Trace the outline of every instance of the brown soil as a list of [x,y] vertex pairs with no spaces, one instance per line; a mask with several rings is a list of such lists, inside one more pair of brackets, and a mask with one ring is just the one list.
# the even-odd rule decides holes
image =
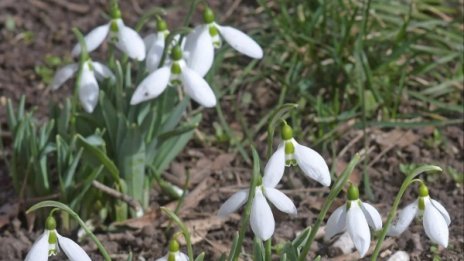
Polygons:
[[[105,21],[101,14],[105,9],[105,0],[91,0],[86,2],[58,0],[53,3],[41,0],[1,0],[0,6],[0,123],[5,127],[5,97],[17,101],[21,95],[26,94],[29,108],[38,107],[39,115],[46,117],[49,100],[57,100],[68,92],[68,87],[57,93],[51,93],[35,72],[35,66],[43,65],[46,55],[67,56],[75,41],[70,29],[75,26],[86,32]],[[404,177],[399,168],[400,164],[417,163],[431,163],[444,167],[444,174],[427,177],[432,197],[443,203],[451,214],[450,243],[448,249],[438,249],[438,255],[444,260],[463,260],[464,240],[464,190],[461,184],[455,183],[446,168],[451,167],[462,173],[464,169],[463,161],[464,137],[463,126],[450,126],[439,129],[445,139],[439,144],[432,144],[434,127],[409,130],[368,128],[369,162],[368,170],[372,183],[377,205],[382,215],[386,216]],[[195,253],[207,252],[207,260],[218,260],[221,254],[228,251],[240,221],[239,213],[226,220],[218,219],[215,214],[220,205],[235,191],[246,186],[250,175],[250,168],[235,151],[219,145],[208,146],[196,138],[166,173],[167,179],[182,186],[185,169],[189,170],[191,177],[190,191],[179,214],[192,228]],[[119,224],[114,232],[97,234],[116,260],[126,260],[130,250],[138,260],[152,260],[165,254],[167,241],[166,236],[167,220],[159,211],[159,206],[174,206],[175,202],[170,202],[160,194],[155,186],[152,193],[152,211],[140,219]],[[18,207],[4,162],[0,160],[0,260],[22,260],[41,231],[28,225],[23,210]],[[294,238],[299,231],[312,224],[316,218],[328,189],[321,188],[314,182],[304,179],[296,168],[285,175],[281,188],[294,200],[299,212],[296,217],[291,218],[275,210],[276,222],[275,244]],[[432,260],[431,244],[427,239],[420,222],[416,221],[399,239],[394,239],[389,247],[383,251],[384,258],[398,250],[406,250],[414,260]],[[166,8],[169,14],[168,23],[175,25],[181,22],[186,11],[167,1],[133,1],[122,1],[124,19],[128,25],[133,25],[140,14],[157,3]],[[352,129],[343,133],[335,144],[337,152],[344,151],[343,155],[338,154],[334,160],[326,150],[322,153],[331,165],[335,161],[338,169],[342,170],[351,157],[364,146],[361,131]],[[211,1],[215,10],[224,14],[229,12],[229,7],[234,6],[234,24],[247,28],[240,20],[254,8],[253,4],[242,2],[238,7],[232,4],[238,1]],[[348,260],[354,257],[342,254],[319,239],[312,252],[336,260]],[[210,123],[216,121],[216,115],[213,110],[206,112],[206,119],[201,129],[207,135],[215,135]],[[240,133],[240,125],[232,114],[227,114],[228,102],[235,97],[224,97],[222,104],[230,124]],[[251,123],[256,120],[264,108],[242,108],[247,111],[246,120]],[[94,244],[87,240],[81,243],[96,261],[101,259]],[[404,203],[415,199],[415,189],[411,188],[405,195]],[[3,24],[12,17],[17,27],[11,32]],[[276,96],[271,94],[260,105],[271,106]],[[252,91],[259,96],[260,91],[269,87],[263,84]],[[361,179],[361,167],[354,174],[354,181]],[[264,142],[259,142],[259,151],[264,155]],[[252,252],[249,239],[246,244],[248,252]],[[9,133],[3,133],[2,139],[9,140]],[[341,199],[335,202],[334,208],[343,203]],[[251,90],[252,86],[242,86],[243,90]],[[252,238],[252,234],[248,231],[247,238]],[[63,259],[62,254],[54,259]],[[104,47],[99,52],[104,53]]]

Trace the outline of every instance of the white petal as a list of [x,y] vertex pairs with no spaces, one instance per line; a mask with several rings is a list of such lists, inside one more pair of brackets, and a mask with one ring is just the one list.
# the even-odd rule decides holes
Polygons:
[[328,220],[326,225],[325,234],[324,238],[326,241],[331,239],[334,236],[344,231],[346,227],[346,205],[344,204],[336,209],[331,215]]
[[275,227],[275,223],[273,215],[271,209],[264,196],[261,190],[257,188],[251,211],[250,221],[252,230],[257,237],[264,241],[269,239],[273,235]]
[[75,63],[71,64],[69,64],[63,67],[56,72],[52,81],[52,83],[50,87],[52,90],[56,90],[62,86],[62,84],[72,77],[76,72],[79,69],[79,65]]
[[184,43],[185,43],[184,48],[184,52],[186,52],[190,53],[194,51],[197,46],[197,42],[200,35],[204,33],[210,34],[206,32],[208,32],[208,27],[205,25],[198,25],[200,26],[196,26],[186,37]]
[[451,222],[450,216],[448,212],[443,206],[442,204],[435,200],[431,199],[430,200],[431,202],[434,207],[441,213],[447,224],[449,226]]
[[417,214],[418,210],[418,201],[416,200],[405,207],[404,209],[400,210],[398,216],[392,224],[388,231],[388,235],[391,236],[398,236],[403,233],[413,220]]
[[449,236],[449,232],[447,223],[445,219],[438,209],[435,208],[430,202],[426,202],[423,219],[423,224],[426,234],[430,238],[432,242],[436,243],[446,248],[448,245]]
[[322,184],[324,186],[330,186],[331,182],[330,172],[328,167],[325,161],[320,154],[313,150],[305,146],[303,146],[294,141],[293,143],[295,147],[295,158],[299,166],[303,171],[306,176],[315,180]]
[[214,107],[216,104],[216,98],[214,93],[208,83],[194,71],[188,68],[187,66],[182,69],[181,79],[186,93],[199,104],[205,107]]
[[124,25],[121,20],[118,20],[118,36],[117,47],[131,58],[141,61],[145,59],[146,52],[145,45],[143,40],[137,32],[131,28]]
[[151,47],[155,42],[157,37],[157,33],[152,33],[150,34],[149,34],[145,37],[143,39],[146,50],[147,54],[148,53]]
[[214,59],[214,47],[211,38],[207,29],[207,27],[201,27],[201,28],[191,33],[192,34],[199,34],[189,37],[192,38],[197,38],[194,40],[187,38],[186,45],[186,50],[188,50],[189,56],[187,64],[190,68],[198,73],[199,76],[204,77],[212,66]]
[[145,78],[138,86],[131,99],[130,105],[133,105],[152,99],[158,96],[165,90],[168,85],[171,73],[170,68],[168,67],[163,67],[158,70],[152,73]]
[[35,242],[31,248],[25,259],[25,261],[47,261],[48,259],[48,253],[49,249],[48,236],[49,232],[46,230]]
[[239,52],[244,54],[252,58],[259,59],[263,58],[263,51],[261,47],[251,38],[247,35],[240,31],[234,28],[226,26],[218,26],[221,36],[235,49]]
[[82,106],[87,113],[92,113],[96,106],[98,101],[99,89],[97,81],[94,74],[90,69],[88,64],[84,64],[79,85],[79,91],[78,89],[80,101]]
[[220,208],[218,212],[218,216],[224,217],[234,212],[244,205],[248,198],[248,190],[240,190],[234,194],[225,202],[223,204]]
[[188,261],[189,259],[187,255],[181,252],[177,252],[179,253],[176,253],[176,261]]
[[[108,34],[110,26],[110,23],[103,25],[97,27],[91,31],[86,35],[84,39],[86,43],[87,48],[87,52],[91,52],[100,46],[103,41],[104,41]],[[72,51],[72,56],[76,56],[80,54],[81,50],[80,44],[79,43],[74,46],[74,47]]]
[[370,232],[368,224],[362,210],[356,201],[352,201],[351,206],[347,211],[347,215],[346,219],[347,229],[353,242],[362,259],[367,252],[369,248],[371,240]]
[[265,187],[275,187],[280,181],[281,180],[285,170],[285,148],[284,143],[281,143],[277,149],[273,154],[267,163],[265,167],[264,172],[263,183]]
[[155,37],[152,44],[148,46],[147,45],[148,50],[147,52],[146,63],[147,69],[150,73],[151,72],[155,71],[158,67],[164,50],[165,41],[164,43],[164,37],[162,37],[162,34],[158,33]]
[[377,210],[371,205],[367,203],[363,202],[362,201],[361,206],[362,210],[370,227],[371,227],[376,231],[382,229],[382,220],[381,216]]
[[266,197],[275,207],[281,211],[292,215],[296,215],[297,214],[297,210],[294,204],[291,199],[286,196],[285,194],[278,190],[274,188],[270,187],[265,187],[264,192],[264,193]]
[[92,62],[92,66],[94,70],[95,74],[95,75],[97,78],[97,79],[101,80],[109,78],[110,79],[113,81],[115,80],[115,76],[109,68],[105,65],[101,63],[97,62]]
[[91,261],[90,257],[87,254],[81,247],[72,240],[68,238],[62,236],[57,233],[58,241],[60,247],[69,259],[71,261]]

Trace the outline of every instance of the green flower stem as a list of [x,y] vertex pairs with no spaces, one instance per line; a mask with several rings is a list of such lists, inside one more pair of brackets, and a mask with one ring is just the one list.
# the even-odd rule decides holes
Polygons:
[[389,213],[387,220],[377,241],[376,246],[374,252],[371,257],[371,260],[373,261],[377,260],[377,258],[380,252],[382,244],[390,227],[393,220],[396,215],[397,210],[401,200],[407,188],[415,181],[422,182],[421,180],[415,179],[418,175],[424,172],[441,171],[443,170],[440,167],[432,165],[425,165],[415,169],[407,176],[402,185],[394,201],[392,208]]
[[189,258],[189,260],[194,260],[192,243],[189,231],[187,227],[174,212],[169,209],[165,207],[161,207],[161,209],[164,213],[168,215],[168,217],[178,225],[181,230],[187,245],[187,250]]
[[60,202],[54,201],[43,201],[36,204],[29,208],[26,212],[27,215],[31,212],[41,208],[50,207],[55,208],[51,211],[55,212],[57,208],[58,209],[64,211],[74,218],[84,230],[87,233],[97,246],[100,252],[103,256],[105,260],[106,261],[111,261],[111,257],[102,244],[87,226],[83,220],[79,217],[79,215],[66,205]]
[[272,238],[271,238],[267,240],[265,242],[265,261],[272,261]]
[[278,123],[280,123],[285,114],[292,110],[297,108],[299,104],[291,103],[287,103],[275,109],[271,114],[267,131],[267,141],[268,145],[267,149],[267,153],[266,155],[268,160],[271,156],[273,151],[273,140],[275,132],[275,128],[276,128]]
[[248,197],[246,204],[245,209],[242,215],[240,227],[238,235],[234,241],[233,246],[230,251],[228,261],[237,261],[241,250],[245,234],[249,224],[249,220],[251,212],[252,204],[255,194],[256,186],[261,174],[260,173],[260,164],[259,157],[255,148],[252,146],[253,164],[253,170]]
[[79,102],[79,87],[81,79],[82,72],[84,65],[84,64],[89,58],[87,47],[83,34],[76,28],[71,29],[77,38],[81,49],[81,51],[79,59],[79,67],[74,90],[71,103],[71,116],[70,123],[71,127],[71,132],[74,133],[76,129],[77,105]]
[[345,169],[336,181],[329,194],[314,225],[311,228],[311,232],[308,239],[305,244],[301,252],[298,261],[305,261],[308,253],[318,231],[320,226],[332,204],[345,185],[348,181],[351,174],[356,165],[358,164],[361,159],[361,157],[358,152],[353,158]]

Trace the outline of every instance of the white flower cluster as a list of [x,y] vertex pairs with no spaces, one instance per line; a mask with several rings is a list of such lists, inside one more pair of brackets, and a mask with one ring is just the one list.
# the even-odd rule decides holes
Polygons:
[[[89,58],[87,53],[96,49],[108,38],[121,51],[129,57],[138,61],[145,60],[146,68],[149,74],[136,88],[130,101],[132,106],[157,97],[170,85],[182,85],[185,91],[191,98],[204,107],[213,107],[217,104],[216,97],[210,86],[203,78],[213,65],[214,57],[214,48],[220,48],[223,39],[238,51],[252,58],[259,59],[263,58],[263,52],[260,46],[252,39],[241,31],[231,27],[218,25],[214,20],[214,14],[210,8],[206,8],[203,15],[205,24],[197,26],[184,40],[177,34],[170,46],[165,46],[169,31],[165,22],[161,19],[157,18],[157,32],[149,35],[144,39],[134,30],[124,24],[119,9],[113,7],[110,21],[90,31],[84,38],[85,46],[78,44],[72,49],[72,55],[76,56],[84,52],[86,58],[81,70],[81,76],[77,86],[80,102],[86,112],[92,113],[98,103],[99,91],[98,81],[106,79],[115,80],[115,76],[108,67],[98,62],[94,62]],[[50,87],[54,90],[59,88],[79,70],[79,64],[70,64],[57,71]],[[169,54],[163,62],[162,58],[164,53]]]
[[[283,142],[272,156],[266,166],[262,180],[256,188],[255,196],[253,199],[250,218],[251,227],[255,235],[262,240],[267,240],[271,238],[275,229],[275,221],[268,201],[281,211],[292,215],[296,215],[297,211],[296,207],[290,198],[275,188],[282,178],[285,170],[285,166],[299,165],[305,175],[317,181],[325,186],[329,186],[331,182],[330,173],[327,164],[320,154],[308,147],[298,144],[293,138],[293,131],[289,125],[285,124],[282,128],[282,134]],[[244,205],[248,198],[248,190],[241,190],[232,195],[221,207],[218,212],[218,216],[224,216],[236,211],[239,208]]]

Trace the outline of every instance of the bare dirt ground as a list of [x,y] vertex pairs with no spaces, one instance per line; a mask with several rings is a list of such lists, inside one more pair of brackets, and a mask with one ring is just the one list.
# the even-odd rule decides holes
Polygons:
[[[369,138],[369,163],[368,168],[376,198],[375,205],[385,217],[404,177],[400,170],[400,164],[417,163],[431,163],[444,167],[445,173],[427,178],[432,197],[444,204],[451,215],[450,242],[448,249],[432,250],[419,221],[414,222],[409,230],[398,239],[387,239],[382,256],[382,260],[398,250],[408,251],[412,260],[432,260],[434,252],[444,260],[464,260],[464,188],[448,174],[447,167],[451,167],[462,173],[464,169],[463,163],[464,137],[463,126],[447,126],[439,129],[445,138],[439,143],[433,143],[435,127],[408,130],[371,128],[366,131]],[[69,91],[69,87],[57,93],[51,93],[34,70],[38,66],[43,65],[46,55],[68,56],[75,41],[70,29],[75,26],[86,32],[104,22],[105,1],[100,0],[82,1],[69,1],[59,0],[51,2],[42,0],[1,0],[0,5],[0,123],[5,126],[5,99],[10,98],[17,102],[22,94],[26,94],[29,108],[36,107],[41,117],[46,117],[48,106],[51,100],[57,101]],[[221,254],[228,251],[240,220],[240,214],[235,214],[225,221],[215,216],[220,205],[235,191],[246,186],[251,173],[250,168],[234,150],[223,146],[206,146],[198,139],[194,139],[165,175],[171,182],[182,185],[186,169],[191,175],[190,191],[179,214],[192,229],[195,253],[207,252],[206,260],[217,260]],[[140,260],[151,260],[164,255],[167,242],[165,230],[168,226],[167,219],[160,214],[158,206],[174,206],[175,202],[169,202],[154,186],[150,203],[153,210],[140,219],[128,221],[118,225],[116,230],[109,233],[102,231],[97,235],[117,260],[126,260],[130,250]],[[39,227],[34,227],[29,224],[15,197],[4,161],[0,161],[0,260],[22,260],[33,242],[41,232]],[[303,178],[296,168],[285,176],[281,189],[294,200],[299,212],[297,216],[291,218],[275,210],[276,224],[275,244],[294,238],[297,233],[314,222],[329,190]],[[169,24],[180,24],[186,9],[174,7],[178,1],[132,1],[122,1],[123,16],[127,24],[133,25],[144,10],[157,4],[167,9]],[[334,160],[326,151],[322,153],[328,161],[329,166],[335,161],[339,174],[354,153],[363,148],[362,131],[348,128],[336,143],[338,154]],[[219,13],[228,14],[232,11],[234,16],[228,19],[241,27],[240,18],[257,7],[252,2],[228,1],[211,1],[213,6]],[[357,259],[356,254],[344,254],[320,238],[312,251],[313,256],[320,254],[324,259],[347,260]],[[215,121],[216,113],[208,111],[201,131],[208,135],[213,135],[214,131],[209,123]],[[94,244],[84,240],[84,248],[90,252],[96,261],[100,258]],[[227,115],[227,98],[222,104],[230,126],[240,126],[232,115]],[[404,203],[412,201],[416,195],[412,187],[405,195]],[[14,19],[16,30],[10,31],[4,25],[8,19]],[[260,113],[247,113],[247,121],[252,122]],[[361,180],[361,167],[353,175],[354,182]],[[259,89],[269,87],[264,83],[251,93],[260,94]],[[9,134],[4,132],[1,137],[8,145]],[[265,146],[262,141],[258,147],[264,156]],[[334,204],[334,208],[342,204],[343,198]],[[243,110],[259,111],[251,106]],[[249,239],[246,249],[251,252]],[[264,103],[272,106],[272,94],[271,101]],[[253,238],[250,231],[247,238]],[[62,260],[60,254],[55,260]],[[245,90],[253,86],[243,86]]]

